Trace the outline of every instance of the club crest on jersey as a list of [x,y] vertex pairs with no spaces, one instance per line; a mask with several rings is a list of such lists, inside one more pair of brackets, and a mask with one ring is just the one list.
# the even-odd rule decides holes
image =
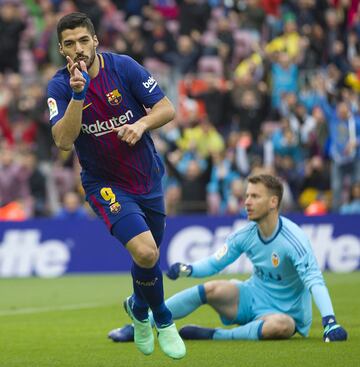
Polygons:
[[120,203],[116,202],[114,202],[114,203],[110,205],[110,212],[113,214],[115,214],[119,213],[120,209],[121,211],[121,207]]
[[277,254],[274,252],[273,251],[271,258],[272,263],[274,267],[278,267],[279,263],[280,263],[280,259],[278,255],[279,254]]
[[119,89],[114,89],[114,90],[106,94],[107,99],[110,105],[116,105],[120,104],[122,100],[122,96],[118,90]]

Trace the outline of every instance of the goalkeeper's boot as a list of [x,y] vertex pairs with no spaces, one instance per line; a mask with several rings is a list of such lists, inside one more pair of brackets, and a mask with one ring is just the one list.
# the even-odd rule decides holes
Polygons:
[[177,330],[176,325],[173,323],[168,326],[160,328],[161,327],[157,328],[159,345],[164,353],[168,356],[174,359],[180,359],[184,357],[186,353],[186,347]]
[[128,324],[124,326],[124,327],[111,330],[108,334],[108,338],[115,342],[133,342],[134,340],[134,326],[129,324]]
[[154,350],[154,337],[152,327],[149,319],[143,320],[144,321],[137,320],[132,311],[132,308],[133,300],[131,296],[124,301],[124,307],[126,311],[132,320],[134,327],[134,341],[137,347],[142,353],[146,355],[150,355]]
[[216,330],[217,329],[200,327],[195,325],[188,325],[183,327],[179,330],[179,332],[180,336],[184,339],[189,340],[206,340],[213,339],[213,336]]

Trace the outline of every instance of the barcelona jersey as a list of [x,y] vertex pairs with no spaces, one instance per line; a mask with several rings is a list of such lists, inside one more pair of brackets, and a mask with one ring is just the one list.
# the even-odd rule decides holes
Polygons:
[[[155,80],[148,71],[131,58],[127,56],[110,53],[98,53],[100,68],[98,75],[90,81],[83,107],[81,126],[81,131],[74,144],[82,169],[82,179],[84,187],[88,181],[100,180],[131,194],[146,195],[159,186],[165,169],[156,151],[149,132],[145,132],[140,140],[133,147],[119,140],[116,133],[112,132],[112,128],[134,123],[146,114],[146,108],[150,108],[164,98],[164,94]],[[55,74],[48,86],[48,104],[50,112],[50,121],[52,125],[56,124],[64,115],[72,96],[72,90],[70,86],[70,73],[65,66]]]

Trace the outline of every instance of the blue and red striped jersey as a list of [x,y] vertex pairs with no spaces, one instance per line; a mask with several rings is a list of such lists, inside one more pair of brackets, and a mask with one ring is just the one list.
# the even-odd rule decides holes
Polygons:
[[[146,194],[159,185],[164,172],[164,168],[155,148],[149,132],[144,133],[141,139],[132,147],[118,139],[116,133],[112,133],[112,128],[127,124],[133,124],[147,113],[145,108],[150,108],[164,97],[164,94],[156,81],[147,70],[130,57],[111,53],[98,53],[100,68],[98,75],[90,81],[83,107],[81,126],[81,131],[74,144],[82,169],[82,180],[99,179],[117,186],[130,194]],[[48,104],[50,112],[50,121],[52,125],[56,124],[63,116],[72,97],[72,90],[69,83],[70,73],[65,66],[57,72],[48,84]]]

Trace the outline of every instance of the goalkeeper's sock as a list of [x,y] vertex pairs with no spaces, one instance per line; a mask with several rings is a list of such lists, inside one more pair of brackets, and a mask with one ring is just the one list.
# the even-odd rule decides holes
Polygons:
[[258,340],[262,339],[262,329],[264,320],[256,320],[244,325],[230,329],[223,329],[219,328],[214,331],[213,338],[215,340]]
[[[206,297],[205,288],[203,284],[202,284],[184,290],[174,295],[165,301],[165,304],[171,312],[174,320],[182,318],[195,311],[199,307],[207,302]],[[149,315],[152,326],[154,324],[153,316],[151,312]]]

